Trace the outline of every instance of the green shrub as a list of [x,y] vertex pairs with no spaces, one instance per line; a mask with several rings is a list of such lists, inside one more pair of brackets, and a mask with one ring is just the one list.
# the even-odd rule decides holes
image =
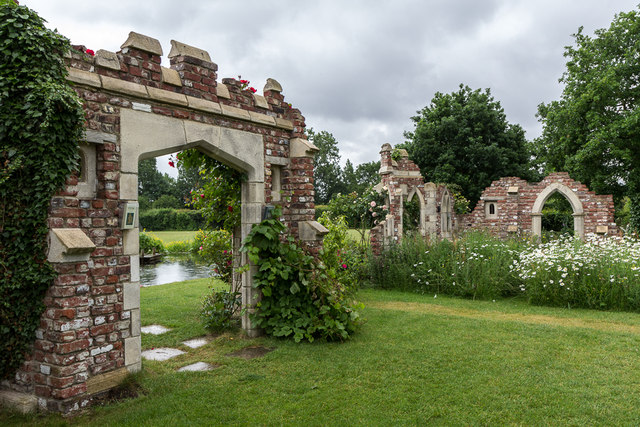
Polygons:
[[166,252],[163,241],[151,233],[143,231],[144,232],[139,233],[139,242],[140,250],[147,254],[158,253],[162,253]]
[[195,235],[193,247],[197,250],[198,254],[207,262],[211,264],[217,277],[227,283],[231,284],[233,276],[233,263],[232,240],[232,235],[225,230],[199,230]]
[[203,228],[205,222],[200,211],[196,210],[182,209],[152,209],[140,213],[140,228],[156,231],[194,231]]
[[167,253],[172,254],[176,254],[193,252],[197,252],[197,249],[195,241],[188,240],[186,241],[176,241],[170,242],[164,245]]
[[327,209],[332,217],[337,217],[344,216],[349,228],[371,229],[387,212],[387,207],[385,204],[385,193],[379,194],[371,187],[361,195],[354,192],[344,195],[339,193],[334,196],[330,202]]
[[281,214],[280,208],[276,208],[271,219],[267,219],[254,226],[245,241],[242,249],[257,266],[257,272],[254,277],[254,286],[262,292],[262,296],[252,317],[258,327],[263,328],[268,335],[279,337],[291,337],[297,342],[304,340],[312,341],[316,339],[337,340],[344,340],[354,333],[359,322],[358,305],[352,300],[348,290],[328,274],[322,264],[316,262],[313,256],[306,254],[302,248],[295,244],[291,237],[284,238],[285,226],[277,219]]
[[179,209],[183,207],[184,203],[180,200],[174,196],[165,194],[161,196],[155,201],[154,201],[152,205],[153,209]]
[[221,291],[217,291],[211,287],[211,293],[205,296],[202,302],[202,307],[200,312],[200,316],[205,327],[214,332],[222,332],[233,328],[236,324],[234,316],[239,310],[241,306],[241,294],[238,292],[233,292],[225,290]]

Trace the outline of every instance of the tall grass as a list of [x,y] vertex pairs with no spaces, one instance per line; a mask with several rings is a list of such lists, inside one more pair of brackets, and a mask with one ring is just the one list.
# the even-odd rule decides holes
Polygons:
[[444,294],[472,298],[493,298],[517,294],[517,277],[510,268],[522,245],[521,241],[503,241],[481,232],[470,232],[460,239],[453,241],[445,240],[430,242],[419,235],[405,237],[400,244],[394,245],[381,256],[370,259],[370,270],[372,283],[379,288],[390,288],[423,293]]
[[454,241],[443,240],[430,243],[419,236],[407,237],[384,252],[382,256],[369,258],[369,270],[371,281],[376,287],[424,293],[443,294],[472,298],[490,299],[507,296],[524,295],[532,304],[605,309],[640,311],[640,243],[637,239],[587,236],[584,241],[568,236],[546,243],[540,244],[523,240],[513,240],[503,241],[483,233],[471,232]]

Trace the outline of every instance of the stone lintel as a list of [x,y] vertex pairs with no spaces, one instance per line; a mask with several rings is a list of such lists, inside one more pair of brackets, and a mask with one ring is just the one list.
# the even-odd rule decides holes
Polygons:
[[69,74],[67,79],[75,83],[95,87],[101,87],[101,81],[99,75],[86,71],[81,70],[74,68],[67,68]]
[[119,59],[116,53],[101,49],[96,52],[95,59],[95,64],[102,67],[114,70],[120,71],[121,67]]
[[182,87],[182,82],[179,74],[177,70],[172,69],[164,67],[161,67],[162,81],[173,86]]
[[281,93],[283,89],[282,88],[281,84],[274,79],[270,78],[268,78],[264,87],[263,91],[265,92],[272,91],[274,92]]
[[212,61],[208,52],[204,50],[197,48],[175,40],[171,40],[171,49],[168,58],[173,58],[179,56],[186,56],[195,58],[206,61],[211,63]]
[[170,91],[166,90],[159,89],[151,87],[147,87],[150,98],[158,101],[176,105],[185,106],[189,105],[187,99],[185,95]]
[[132,31],[130,32],[127,40],[121,45],[121,49],[129,48],[130,47],[142,51],[156,55],[161,56],[163,55],[161,44],[157,39],[137,33]]
[[133,95],[137,97],[144,98],[148,98],[149,96],[146,87],[143,85],[118,79],[106,76],[101,76],[103,88],[111,91],[126,94]]
[[88,379],[86,383],[87,387],[87,393],[93,394],[108,390],[117,386],[125,379],[130,372],[124,367],[117,370],[94,376]]
[[221,83],[216,86],[216,95],[221,98],[229,99],[231,98],[229,90],[227,86],[227,85]]
[[294,158],[299,157],[313,157],[318,150],[319,152],[319,148],[309,141],[301,138],[295,138],[290,140],[290,157]]
[[265,157],[265,162],[271,163],[273,165],[285,166],[289,164],[290,164],[290,162],[289,158],[284,157],[266,156]]

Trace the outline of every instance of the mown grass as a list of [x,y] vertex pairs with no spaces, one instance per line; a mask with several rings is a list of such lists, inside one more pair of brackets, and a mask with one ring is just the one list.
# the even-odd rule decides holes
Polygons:
[[[640,368],[638,314],[530,306],[522,299],[475,301],[395,291],[363,290],[357,295],[366,307],[363,312],[368,321],[349,342],[302,344],[268,338],[246,339],[240,333],[219,335],[210,344],[195,350],[180,346],[180,340],[205,334],[196,317],[199,300],[207,291],[207,280],[144,288],[142,292],[142,324],[159,323],[174,329],[163,338],[143,336],[143,347],[173,345],[188,353],[165,362],[145,361],[139,380],[146,393],[138,398],[98,408],[76,418],[11,416],[1,412],[0,424],[79,425],[381,425],[412,424],[465,425],[635,425],[640,421],[640,389],[636,375]],[[257,344],[276,349],[264,357],[247,361],[227,356],[232,351]],[[222,366],[214,371],[199,373],[177,373],[177,368],[200,360]]]
[[177,241],[193,241],[197,231],[153,231],[152,233],[157,237],[161,239],[163,242],[165,244]]

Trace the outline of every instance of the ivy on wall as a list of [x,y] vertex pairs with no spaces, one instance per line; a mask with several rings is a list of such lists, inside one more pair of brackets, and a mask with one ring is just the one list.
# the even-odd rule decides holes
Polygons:
[[34,11],[6,0],[0,0],[0,280],[0,379],[11,378],[30,351],[44,306],[43,301],[46,291],[55,278],[55,272],[47,262],[48,208],[52,197],[64,184],[66,179],[77,166],[78,142],[82,136],[83,114],[81,102],[67,83],[63,55],[71,47],[67,38],[46,28],[43,20]]

